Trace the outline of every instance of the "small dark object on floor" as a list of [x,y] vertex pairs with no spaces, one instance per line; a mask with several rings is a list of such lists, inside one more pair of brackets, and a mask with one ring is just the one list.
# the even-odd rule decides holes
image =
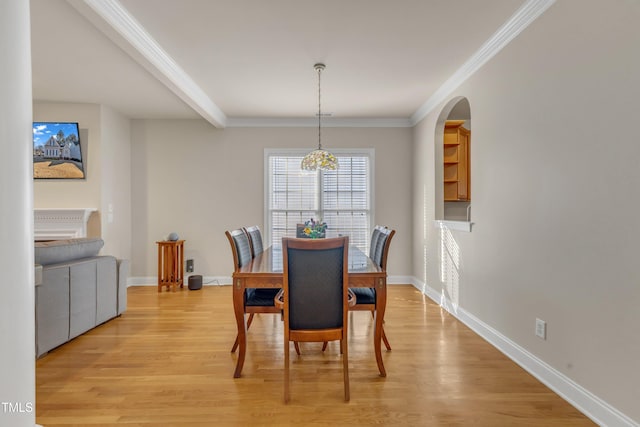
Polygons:
[[202,275],[192,275],[188,277],[188,289],[191,290],[198,290],[202,288]]

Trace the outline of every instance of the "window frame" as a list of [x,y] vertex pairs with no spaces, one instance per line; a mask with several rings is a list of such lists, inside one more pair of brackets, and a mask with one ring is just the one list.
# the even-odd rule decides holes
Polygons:
[[[311,150],[308,148],[301,149],[297,148],[265,148],[264,153],[264,167],[263,171],[264,181],[264,196],[263,205],[265,230],[263,237],[266,246],[273,245],[272,238],[272,222],[270,212],[271,173],[269,159],[273,156],[296,156],[303,157]],[[337,157],[353,156],[360,157],[368,157],[369,161],[368,190],[368,195],[369,235],[375,224],[375,148],[333,148],[329,150]],[[319,212],[323,212],[323,200],[322,181],[320,178],[317,183],[318,197],[318,206]],[[368,251],[368,240],[365,248],[359,248]]]

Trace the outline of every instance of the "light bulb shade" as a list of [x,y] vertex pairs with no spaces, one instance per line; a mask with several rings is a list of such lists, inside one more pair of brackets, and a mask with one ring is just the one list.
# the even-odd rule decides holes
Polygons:
[[327,170],[338,170],[338,162],[335,156],[329,152],[325,150],[321,149],[316,149],[306,155],[303,159],[301,163],[301,169],[306,171]]

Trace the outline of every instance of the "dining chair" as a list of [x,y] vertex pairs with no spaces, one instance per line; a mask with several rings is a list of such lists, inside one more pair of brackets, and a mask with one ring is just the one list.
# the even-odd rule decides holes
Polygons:
[[[251,249],[251,253],[253,258],[260,254],[264,251],[262,236],[259,226],[255,225],[248,227],[243,227],[243,230],[248,234]],[[260,293],[265,293],[265,298],[269,298],[273,292],[278,293],[281,289],[266,290],[260,290]],[[255,312],[250,314],[248,321],[248,327],[253,320]]]
[[[386,267],[389,249],[392,238],[396,231],[383,226],[376,226],[372,232],[372,236],[370,252],[370,258],[384,271],[386,271]],[[376,309],[376,293],[375,288],[351,288],[350,292],[354,294],[356,298],[356,303],[349,309],[353,311],[370,311],[373,317]],[[392,349],[388,340],[383,325],[382,330],[382,339],[388,351]]]
[[381,234],[381,230],[385,228],[382,226],[376,225],[372,233],[370,244],[369,257],[374,260],[376,249],[377,243]]
[[285,369],[284,376],[284,399],[287,403],[290,398],[290,342],[322,342],[339,340],[343,366],[344,400],[350,400],[348,365],[348,260],[348,237],[340,237],[325,239],[306,239],[282,238],[283,268],[284,346]]
[[[244,296],[244,313],[249,314],[249,318],[247,322],[247,330],[250,326],[255,313],[275,313],[280,314],[281,310],[274,305],[274,298],[280,289],[264,288],[246,288]],[[243,228],[225,232],[230,244],[234,261],[234,271],[238,271],[243,266],[252,261],[251,244],[248,235]],[[239,343],[238,335],[236,338],[231,350],[232,353],[236,351]]]
[[249,238],[250,245],[252,257],[254,257],[263,252],[264,248],[263,247],[263,242],[261,233],[260,228],[256,225],[244,228],[244,230],[247,234]]

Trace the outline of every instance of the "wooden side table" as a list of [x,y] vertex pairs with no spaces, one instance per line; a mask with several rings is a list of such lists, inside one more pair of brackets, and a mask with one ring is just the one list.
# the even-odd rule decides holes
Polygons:
[[160,241],[156,242],[158,246],[158,292],[162,292],[162,287],[166,286],[168,291],[175,291],[177,287],[183,288],[184,284],[184,240],[179,240],[175,241]]

